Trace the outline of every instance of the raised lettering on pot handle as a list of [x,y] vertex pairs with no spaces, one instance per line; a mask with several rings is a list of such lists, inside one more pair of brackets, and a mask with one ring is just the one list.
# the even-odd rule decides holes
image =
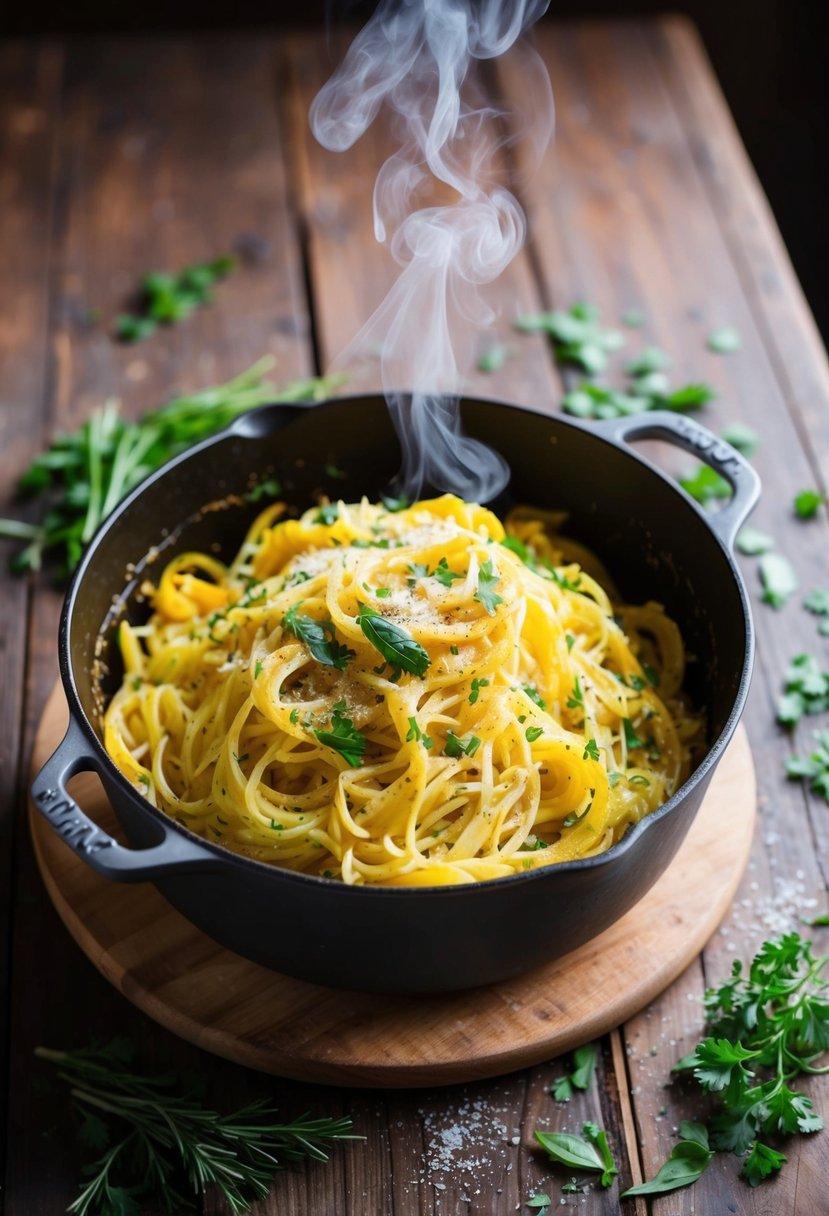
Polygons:
[[207,849],[160,823],[159,830],[163,837],[161,843],[147,849],[132,849],[121,845],[90,819],[67,790],[67,781],[79,772],[98,771],[100,765],[92,755],[80,727],[72,720],[63,741],[32,782],[33,804],[78,856],[104,877],[121,882],[152,881],[161,876],[188,870],[211,868],[217,861]]
[[657,438],[672,443],[695,456],[724,478],[731,488],[732,496],[719,510],[706,515],[709,524],[728,549],[732,548],[737,533],[759,498],[761,484],[758,474],[736,449],[690,417],[666,411],[654,411],[641,414],[604,421],[594,425],[599,432],[618,442],[627,442],[633,439]]

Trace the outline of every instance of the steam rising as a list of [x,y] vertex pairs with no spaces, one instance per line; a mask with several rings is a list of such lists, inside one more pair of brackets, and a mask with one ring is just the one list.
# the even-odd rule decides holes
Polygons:
[[[383,385],[404,454],[395,489],[413,500],[425,489],[448,490],[478,501],[490,500],[505,487],[510,473],[501,456],[461,432],[458,404],[463,369],[469,365],[474,335],[495,318],[478,290],[502,272],[524,243],[526,224],[521,206],[500,180],[497,153],[508,140],[498,126],[499,115],[467,80],[471,62],[501,56],[546,9],[548,0],[382,0],[372,19],[353,42],[342,65],[316,96],[309,115],[313,132],[326,149],[345,151],[362,135],[385,103],[397,114],[401,147],[380,169],[373,193],[374,227],[377,241],[387,241],[402,271],[386,298],[337,362],[369,349],[380,351]],[[525,52],[524,79],[536,113],[527,133],[540,156],[552,132],[552,98],[545,68],[533,52]]]

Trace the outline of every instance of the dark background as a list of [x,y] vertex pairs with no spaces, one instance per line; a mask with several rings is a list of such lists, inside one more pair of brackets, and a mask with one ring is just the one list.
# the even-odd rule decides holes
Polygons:
[[[825,341],[829,338],[829,284],[825,273],[829,240],[825,216],[829,186],[826,45],[819,32],[826,14],[818,0],[693,0],[673,4],[668,0],[581,0],[552,0],[547,20],[559,17],[621,16],[670,11],[684,13],[696,21],[750,156],[766,191]],[[304,0],[301,4],[259,0],[145,0],[133,5],[115,4],[110,0],[25,0],[0,0],[0,36],[114,31],[191,30],[363,20],[375,6],[356,0]]]

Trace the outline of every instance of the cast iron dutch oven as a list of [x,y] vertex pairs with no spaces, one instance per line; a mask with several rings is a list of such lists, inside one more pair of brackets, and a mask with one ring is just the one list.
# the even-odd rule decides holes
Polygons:
[[[504,454],[512,474],[505,501],[568,511],[567,532],[599,553],[629,601],[659,600],[678,623],[691,656],[686,685],[695,704],[707,713],[710,749],[696,771],[672,799],[600,856],[472,885],[415,890],[354,887],[250,861],[196,836],[151,807],[113,765],[101,744],[100,707],[121,677],[114,631],[119,615],[141,619],[140,584],[178,551],[195,548],[231,556],[260,505],[245,497],[256,483],[275,477],[297,511],[314,504],[322,493],[347,500],[380,497],[399,467],[399,447],[382,397],[354,397],[308,406],[270,405],[240,417],[230,428],[165,466],[126,499],[92,540],[69,591],[60,628],[60,670],[71,713],[68,734],[33,783],[34,802],[70,846],[101,875],[120,882],[151,881],[180,912],[224,946],[270,968],[325,985],[390,992],[455,990],[502,980],[566,953],[600,933],[642,897],[670,862],[687,832],[744,706],[752,667],[753,635],[746,592],[731,553],[734,536],[759,495],[755,471],[731,448],[689,418],[661,412],[601,423],[585,423],[490,401],[467,400],[462,409],[465,430]],[[709,517],[672,481],[628,446],[627,439],[663,438],[703,459],[728,481],[734,494],[723,510]],[[98,772],[132,848],[118,843],[87,818],[65,787],[72,775],[89,769]],[[345,475],[331,480],[331,466]]]

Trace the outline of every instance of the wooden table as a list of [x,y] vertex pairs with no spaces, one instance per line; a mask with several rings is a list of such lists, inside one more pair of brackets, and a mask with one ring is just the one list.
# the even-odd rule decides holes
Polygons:
[[[117,395],[130,415],[153,407],[179,389],[224,379],[271,351],[285,380],[326,367],[390,284],[395,268],[370,235],[369,186],[390,142],[378,128],[341,159],[315,145],[306,126],[307,105],[332,66],[321,35],[257,36],[6,45],[0,49],[0,374],[3,514],[9,514],[16,477],[54,430],[77,425],[107,396]],[[548,1190],[558,1208],[564,1174],[555,1174],[532,1148],[534,1128],[577,1128],[588,1117],[609,1128],[625,1185],[651,1175],[669,1153],[678,1121],[695,1113],[691,1100],[664,1088],[672,1063],[692,1045],[701,1028],[700,994],[775,931],[799,926],[798,915],[826,909],[828,808],[782,774],[792,744],[775,725],[773,706],[789,657],[806,649],[827,660],[827,642],[796,598],[780,613],[761,603],[756,564],[744,561],[756,607],[758,666],[746,718],[759,782],[761,815],[751,861],[732,913],[698,960],[663,996],[603,1041],[597,1085],[562,1108],[547,1092],[562,1063],[553,1062],[494,1081],[443,1090],[404,1092],[330,1090],[271,1080],[206,1056],[157,1027],[108,986],[73,943],[53,911],[34,866],[26,824],[28,761],[38,718],[56,676],[55,636],[61,597],[45,578],[3,581],[0,614],[0,855],[2,1030],[0,1093],[8,1094],[5,1187],[0,1198],[9,1216],[53,1216],[72,1198],[80,1166],[67,1104],[32,1059],[34,1045],[73,1046],[118,1032],[133,1036],[148,1066],[200,1071],[216,1104],[226,1106],[269,1092],[286,1112],[349,1113],[366,1141],[336,1152],[330,1166],[283,1173],[257,1213],[372,1216],[514,1212],[536,1190]],[[829,464],[829,376],[824,352],[771,216],[698,42],[683,21],[545,26],[537,41],[551,71],[558,112],[557,144],[525,191],[533,241],[499,283],[500,331],[517,352],[499,372],[472,378],[473,391],[557,410],[563,385],[543,338],[512,335],[509,320],[521,311],[593,300],[612,324],[626,308],[641,308],[648,318],[640,337],[672,352],[676,381],[708,379],[720,395],[701,417],[714,428],[739,419],[757,427],[764,439],[755,460],[766,489],[754,522],[771,533],[799,571],[803,591],[829,583],[826,516],[803,524],[790,507],[797,490],[821,484]],[[258,257],[221,287],[219,303],[140,347],[119,346],[105,324],[87,324],[90,307],[114,317],[144,271],[215,257],[242,237]],[[788,1166],[774,1184],[753,1192],[738,1179],[738,1162],[720,1155],[697,1186],[653,1202],[654,1213],[809,1213],[826,1211],[829,1136],[792,1140]],[[706,335],[721,324],[737,327],[742,351],[727,358],[705,350]],[[615,1190],[565,1200],[592,1215],[620,1210]],[[496,64],[492,87],[510,93],[510,67]],[[817,1106],[829,1107],[827,1085],[814,1085]],[[797,733],[803,751],[809,740],[810,722]],[[225,1211],[210,1199],[204,1213]]]

